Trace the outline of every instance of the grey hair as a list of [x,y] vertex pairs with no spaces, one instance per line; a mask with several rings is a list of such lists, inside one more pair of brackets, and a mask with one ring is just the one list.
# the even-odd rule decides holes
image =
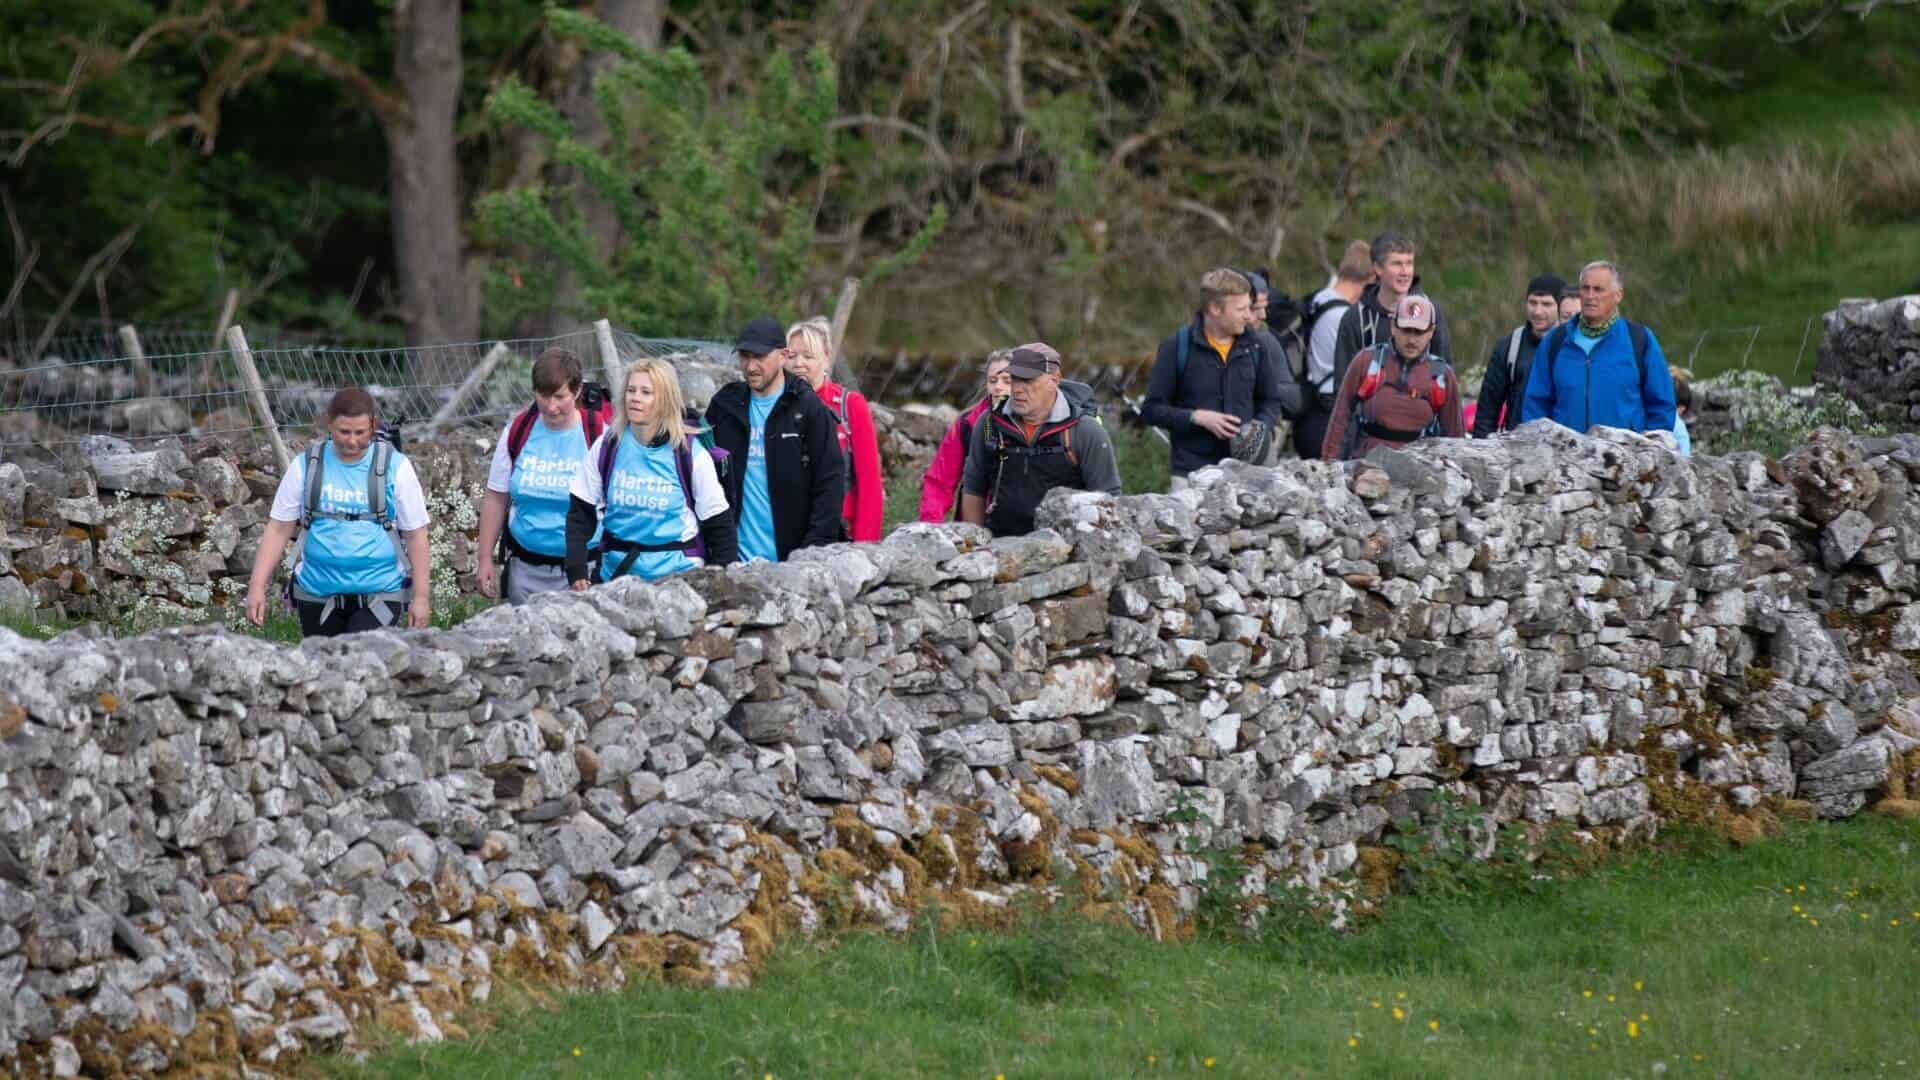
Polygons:
[[1586,273],[1593,269],[1606,269],[1611,275],[1615,288],[1624,291],[1624,277],[1617,265],[1607,260],[1594,260],[1584,265],[1579,272],[1579,277],[1583,278]]

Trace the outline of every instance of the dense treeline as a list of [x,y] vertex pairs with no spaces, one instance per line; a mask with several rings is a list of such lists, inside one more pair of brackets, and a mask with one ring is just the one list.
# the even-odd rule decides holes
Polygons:
[[1142,275],[1157,289],[1207,252],[1308,271],[1350,236],[1440,208],[1470,224],[1478,190],[1517,156],[1547,162],[1704,140],[1712,134],[1689,107],[1696,91],[1738,82],[1743,41],[1806,50],[1854,29],[1859,15],[1822,2],[1640,0],[1435,0],[1419,5],[1237,4],[1216,0],[1048,3],[981,1],[714,4],[606,0],[553,11],[534,3],[98,0],[80,5],[24,0],[1,10],[0,160],[8,228],[5,325],[15,339],[61,312],[151,318],[209,313],[234,289],[247,319],[348,329],[370,321],[402,325],[418,341],[557,330],[594,311],[655,333],[715,333],[761,303],[791,315],[826,304],[839,278],[915,265],[915,283],[988,281],[1046,301],[981,320],[1082,338],[1108,318]]

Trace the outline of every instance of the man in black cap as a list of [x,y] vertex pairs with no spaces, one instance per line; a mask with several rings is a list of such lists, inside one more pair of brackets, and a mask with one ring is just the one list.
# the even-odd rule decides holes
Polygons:
[[834,417],[804,379],[785,378],[786,333],[780,322],[764,315],[748,322],[735,343],[744,381],[727,385],[714,394],[705,416],[716,446],[726,451],[733,465],[728,471],[728,501],[736,521],[740,560],[782,561],[798,548],[841,541],[841,511],[845,482],[844,458],[838,447]]
[[1085,384],[1060,379],[1061,356],[1047,344],[1036,342],[1016,347],[1009,356],[1012,391],[1008,400],[976,422],[962,480],[961,521],[986,525],[996,537],[1032,532],[1036,509],[1049,490],[1060,487],[1120,494],[1121,485],[1111,441],[1091,406],[1092,389]]
[[1541,340],[1559,321],[1559,303],[1566,286],[1562,278],[1550,273],[1538,275],[1528,284],[1525,296],[1525,323],[1495,341],[1481,385],[1471,433],[1474,438],[1486,438],[1497,432],[1510,430],[1518,425],[1532,359]]

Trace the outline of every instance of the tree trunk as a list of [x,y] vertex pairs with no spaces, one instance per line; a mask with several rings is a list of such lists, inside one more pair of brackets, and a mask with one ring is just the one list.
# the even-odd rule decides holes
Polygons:
[[[604,150],[610,134],[592,91],[594,79],[617,58],[606,52],[579,54],[583,46],[575,40],[566,44],[573,54],[557,106],[573,125],[577,140],[590,147]],[[575,169],[555,166],[548,179],[551,191],[572,190],[590,239],[601,259],[611,259],[621,240],[618,218],[612,206],[581,179]],[[596,15],[603,23],[649,51],[659,47],[666,11],[666,0],[601,0]],[[600,315],[588,312],[583,319],[576,309],[582,301],[583,285],[576,271],[557,259],[554,302],[544,325],[545,334],[555,336],[582,328]]]
[[426,345],[473,341],[479,332],[479,293],[476,277],[467,263],[462,226],[464,201],[456,148],[456,123],[462,80],[459,0],[403,0],[395,5],[396,41],[395,71],[396,91],[405,104],[404,114],[385,119],[390,156],[391,214],[402,317],[412,344]]

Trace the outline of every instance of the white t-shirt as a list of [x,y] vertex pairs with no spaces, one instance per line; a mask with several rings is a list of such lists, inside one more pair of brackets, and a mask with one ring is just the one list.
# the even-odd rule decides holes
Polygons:
[[[1316,386],[1322,394],[1331,394],[1339,389],[1329,385],[1333,369],[1333,355],[1340,323],[1346,307],[1326,310],[1313,328],[1310,336],[1307,372],[1308,381]],[[1310,309],[1331,302],[1345,303],[1345,298],[1329,286],[1313,296],[1309,304]]]
[[[696,444],[692,447],[691,472],[694,488],[694,506],[699,520],[706,520],[729,509],[729,505],[711,457],[704,448]],[[571,495],[601,510],[606,509],[603,497],[604,483],[599,468],[602,441],[613,432],[609,431],[597,439],[581,462],[570,488]],[[698,522],[691,515],[687,515],[680,540],[690,540],[698,533]]]
[[[404,455],[396,451],[392,466],[393,502],[392,511],[396,528],[404,533],[426,527],[430,522],[423,491],[415,469]],[[276,492],[270,511],[271,520],[287,522],[300,520],[306,495],[305,468],[305,453],[294,457]]]

